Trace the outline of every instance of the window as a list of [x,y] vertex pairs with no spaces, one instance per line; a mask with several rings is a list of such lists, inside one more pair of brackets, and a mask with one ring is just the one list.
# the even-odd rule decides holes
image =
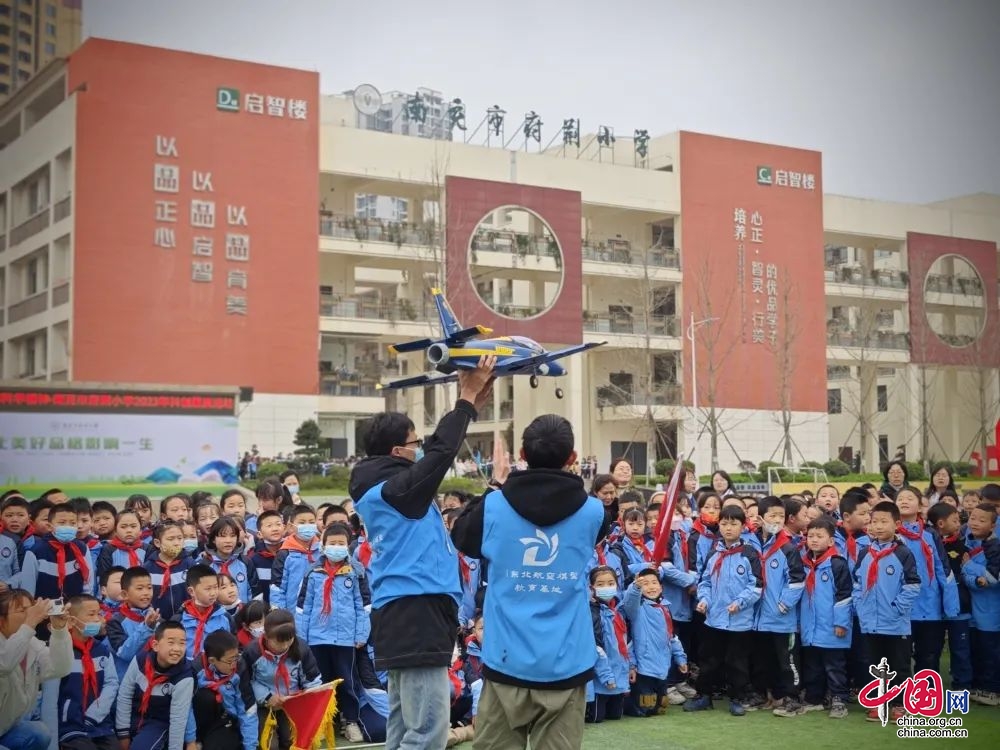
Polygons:
[[39,287],[38,258],[33,258],[28,261],[26,273],[26,296],[31,297],[39,292]]
[[27,25],[31,25],[33,20],[30,14],[22,11],[18,15],[18,19],[20,23]]
[[18,37],[19,41],[23,43],[28,45],[32,44],[32,37],[30,33],[23,31],[18,31]]
[[31,73],[29,71],[22,69],[18,69],[18,79],[21,81],[27,81],[31,77]]
[[0,5],[0,17],[9,17],[11,13],[10,7],[6,5]]
[[35,376],[35,370],[36,344],[34,337],[25,340],[24,353],[24,360],[23,375],[28,376]]
[[50,18],[56,18],[57,14],[57,10],[55,5],[50,4],[46,6],[46,16]]
[[31,64],[31,56],[30,52],[24,51],[22,50],[18,52],[18,61]]
[[5,94],[9,93],[9,85],[6,83],[0,83],[0,94]]
[[842,413],[842,404],[841,389],[828,389],[827,400],[828,398],[828,414],[838,414]]
[[889,459],[889,439],[887,435],[879,435],[878,438],[880,462],[887,462]]
[[0,63],[0,75],[4,75],[9,74],[10,70],[10,66],[6,64]]
[[47,36],[56,36],[56,26],[51,23],[46,23],[45,27]]
[[0,44],[0,55],[4,55],[5,56],[9,54],[10,52],[10,46],[6,44]]
[[47,41],[44,45],[44,50],[46,55],[53,56],[55,55],[56,49],[55,45]]
[[877,385],[877,412],[888,412],[888,391],[886,385]]
[[0,24],[0,35],[9,36],[11,29],[9,25],[4,24]]

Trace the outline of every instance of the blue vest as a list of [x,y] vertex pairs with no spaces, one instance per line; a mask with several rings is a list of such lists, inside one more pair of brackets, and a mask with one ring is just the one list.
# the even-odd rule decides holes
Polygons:
[[589,498],[576,513],[549,527],[539,528],[515,512],[501,491],[493,491],[485,499],[482,551],[490,566],[490,583],[485,602],[484,662],[491,669],[517,679],[534,682],[557,682],[588,672],[595,664],[595,640],[588,600],[587,567],[593,553],[593,545],[604,519],[603,505],[595,498]]
[[447,532],[439,509],[433,502],[421,519],[410,519],[400,513],[382,498],[381,492],[385,482],[381,482],[364,493],[356,505],[357,513],[363,518],[372,550],[369,566],[372,582],[372,608],[378,609],[399,598],[426,595],[449,595],[460,605],[462,593],[457,553]]

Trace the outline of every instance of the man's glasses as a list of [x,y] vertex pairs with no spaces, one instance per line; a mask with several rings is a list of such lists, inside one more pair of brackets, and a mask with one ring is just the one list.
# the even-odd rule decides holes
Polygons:
[[407,447],[411,446],[415,446],[419,448],[423,447],[423,443],[424,443],[423,439],[418,439],[413,441],[408,441],[403,445]]

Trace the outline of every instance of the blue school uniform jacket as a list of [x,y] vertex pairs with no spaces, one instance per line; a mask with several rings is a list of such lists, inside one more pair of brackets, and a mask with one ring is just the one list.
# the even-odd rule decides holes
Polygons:
[[689,588],[697,584],[698,576],[697,571],[688,568],[687,545],[688,533],[683,530],[672,530],[668,550],[668,558],[661,565],[659,570],[661,583],[663,588],[663,599],[668,605],[672,616],[675,621],[690,622],[692,614],[692,603]]
[[700,576],[707,558],[712,551],[715,544],[718,539],[718,527],[707,527],[698,519],[692,525],[692,529],[688,537],[688,569],[694,571]]
[[458,616],[460,624],[464,625],[474,618],[476,611],[476,594],[479,588],[481,579],[481,561],[459,552],[459,568],[462,593]]
[[[975,548],[970,548],[970,560],[962,566],[962,576],[971,594],[972,626],[984,632],[1000,632],[1000,541],[995,537],[991,537],[981,543],[977,540],[973,540],[976,544]],[[985,579],[986,586],[980,586],[978,579]]]
[[[629,693],[629,673],[630,665],[627,626],[624,615],[605,602],[592,601],[590,605],[592,622],[596,641],[595,677],[587,691],[604,695]],[[622,643],[620,643],[615,626],[616,613],[621,625],[627,630],[622,635]],[[614,688],[606,687],[610,684],[615,684]],[[469,679],[470,684],[475,680]]]
[[59,689],[58,709],[59,715],[59,742],[64,743],[88,737],[109,737],[115,734],[114,709],[118,694],[119,680],[108,646],[100,641],[90,639],[90,654],[96,678],[96,693],[88,693],[86,706],[84,702],[83,652],[79,644],[74,642],[74,661],[70,674],[62,678]]
[[624,573],[621,560],[617,555],[609,554],[609,547],[602,540],[595,548],[594,552],[588,565],[586,571],[589,581],[589,574],[595,567],[602,566],[610,567],[615,574],[619,596],[624,592]]
[[[120,566],[128,569],[132,564],[132,558],[127,549],[120,549],[114,546],[113,540],[109,540],[103,547],[96,559],[97,573],[96,577],[99,581],[102,574],[113,567]],[[140,545],[131,550],[138,559],[138,566],[142,565],[146,557],[147,549],[144,545]]]
[[187,571],[194,564],[194,560],[184,553],[168,565],[161,560],[157,550],[151,548],[142,566],[150,573],[154,595],[152,608],[157,610],[164,620],[172,619],[188,598],[186,580]]
[[211,633],[220,630],[233,632],[232,623],[229,616],[219,603],[214,604],[211,614],[202,629],[199,641],[198,630],[199,618],[195,615],[196,609],[192,601],[188,600],[180,610],[172,619],[181,623],[186,632],[186,655],[188,659],[193,659],[202,652],[204,638]]
[[[898,538],[890,542],[878,542],[873,540],[870,546],[861,551],[853,575],[853,603],[862,633],[886,635],[911,635],[910,615],[913,604],[919,595],[921,582],[913,555]],[[880,554],[891,547],[892,551],[877,561],[878,572],[873,585],[869,587],[869,571],[873,563],[873,552]]]
[[761,598],[756,608],[754,630],[775,633],[795,633],[798,627],[797,605],[802,595],[805,577],[801,555],[795,545],[782,533],[775,535],[762,542],[761,568],[764,585]]
[[633,583],[626,591],[621,607],[631,626],[632,636],[631,662],[639,674],[658,679],[665,679],[670,669],[672,661],[679,665],[688,663],[682,646],[673,629],[673,623],[666,605],[643,596],[638,585]]
[[[166,729],[168,737],[162,750],[183,750],[184,745],[196,740],[196,731],[192,709],[192,702],[195,682],[193,669],[190,661],[184,660],[161,673],[155,666],[156,653],[144,651],[132,661],[121,682],[116,709],[116,733],[121,740],[135,736],[141,721],[144,725],[154,721]],[[167,677],[166,682],[153,686],[145,715],[140,714],[142,697],[148,686],[145,671],[148,660],[153,660],[155,675]]]
[[[338,564],[325,561],[311,570],[302,585],[296,608],[296,629],[300,637],[311,646],[322,645],[353,647],[358,643],[366,643],[370,633],[370,621],[362,600],[359,582],[364,576],[362,565],[349,559]],[[334,583],[331,588],[328,611],[324,613],[326,584],[332,571]]]
[[652,559],[652,542],[648,543],[643,539],[633,540],[627,536],[615,542],[609,549],[610,555],[617,557],[620,561],[624,576],[624,589],[628,588],[638,573],[646,569],[655,568]]
[[144,618],[152,609],[136,610],[123,603],[108,622],[106,628],[106,637],[113,653],[119,679],[123,679],[126,671],[135,657],[146,650],[148,644],[153,635],[154,630],[146,626]]
[[[799,604],[801,645],[832,649],[851,647],[853,618],[852,595],[853,588],[850,564],[843,556],[835,555],[818,564],[810,577],[810,566],[806,566],[806,582]],[[834,627],[845,628],[845,637],[836,637]],[[811,560],[813,553],[807,552]]]
[[278,656],[267,651],[263,644],[263,635],[246,647],[241,655],[240,668],[240,678],[247,681],[252,688],[256,703],[261,706],[273,694],[287,696],[322,684],[322,678],[314,656],[306,643],[298,638],[298,647],[301,657],[300,661],[293,661],[285,654]]
[[260,594],[260,585],[256,568],[241,551],[242,547],[237,547],[233,554],[227,559],[222,559],[215,550],[206,550],[199,562],[207,564],[218,573],[227,573],[235,579],[239,597],[241,602],[248,603]]
[[276,556],[276,552],[271,551],[262,540],[258,540],[254,548],[249,555],[249,560],[255,569],[260,588],[262,601],[269,604],[271,596],[272,570]]
[[5,534],[0,534],[0,580],[11,588],[21,588],[20,574],[21,568],[18,553],[18,543],[12,536]]
[[293,611],[302,584],[309,570],[321,560],[320,545],[318,539],[308,546],[296,537],[289,537],[283,542],[282,546],[276,554],[272,568],[270,594],[270,603],[272,607]]
[[[203,667],[196,674],[196,690],[206,689],[214,693],[221,706],[222,710],[238,723],[244,750],[255,750],[258,746],[258,719],[256,702],[251,687],[241,679],[238,673],[226,679],[211,666],[203,663]],[[209,747],[204,750],[213,750]]]
[[[852,572],[857,563],[858,558],[862,549],[870,545],[871,540],[866,533],[862,532],[853,533],[849,532],[842,526],[837,526],[834,538],[834,543],[840,556],[848,563],[849,567]],[[852,545],[849,541],[849,535],[853,538],[854,542]],[[802,554],[807,554],[809,550],[804,550]]]
[[[760,557],[756,550],[740,541],[730,548],[720,539],[707,558],[700,576],[697,592],[698,603],[707,603],[706,625],[718,629],[734,631],[747,631],[752,629],[754,617],[754,607],[762,595]],[[733,614],[728,613],[728,607],[734,603],[739,604],[739,610]]]
[[[53,599],[62,597],[66,599],[93,591],[94,567],[86,545],[81,541],[77,540],[64,544],[56,541],[52,535],[48,534],[38,539],[37,543],[25,554],[25,569],[29,570],[37,564],[34,596]],[[53,544],[65,547],[65,563],[62,587],[59,581],[59,569],[57,552]],[[86,570],[81,570],[76,557],[70,549],[71,545],[81,552]]]
[[949,566],[944,564],[945,554],[942,542],[937,532],[925,527],[922,522],[901,523],[901,528],[913,534],[920,533],[921,539],[911,539],[904,535],[899,536],[914,556],[917,571],[921,580],[920,593],[913,605],[910,615],[911,621],[943,620],[947,617],[956,617],[959,613],[958,591],[954,576]]

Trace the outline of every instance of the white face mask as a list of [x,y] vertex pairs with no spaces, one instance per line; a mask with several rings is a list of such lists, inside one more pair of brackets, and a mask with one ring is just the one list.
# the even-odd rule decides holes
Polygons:
[[769,535],[775,535],[779,533],[783,527],[781,524],[768,523],[764,523],[763,526],[765,533]]
[[249,628],[249,632],[254,638],[258,638],[263,635],[264,631],[263,626],[253,627]]

